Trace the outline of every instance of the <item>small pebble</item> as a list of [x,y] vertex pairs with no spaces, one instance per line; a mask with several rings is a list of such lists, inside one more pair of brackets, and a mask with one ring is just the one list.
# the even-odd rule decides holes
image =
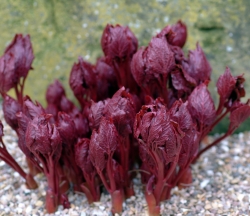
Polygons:
[[103,206],[99,206],[99,209],[103,211],[104,209],[105,211],[105,207]]
[[37,207],[41,207],[44,203],[42,201],[38,200],[35,204]]
[[210,181],[209,179],[207,179],[203,180],[200,184],[200,187],[203,188],[205,188],[208,184]]

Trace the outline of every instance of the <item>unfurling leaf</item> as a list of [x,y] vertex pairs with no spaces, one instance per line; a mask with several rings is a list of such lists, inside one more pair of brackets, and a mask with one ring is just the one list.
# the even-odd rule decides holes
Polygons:
[[187,28],[185,24],[180,20],[179,20],[175,25],[167,26],[161,30],[161,32],[156,36],[159,37],[166,37],[167,40],[170,45],[177,46],[182,48],[185,44],[187,37]]
[[77,165],[85,172],[89,174],[90,174],[95,171],[95,170],[90,159],[89,152],[89,150],[90,140],[86,138],[81,138],[83,139],[79,140],[75,147],[75,156]]
[[18,77],[16,73],[15,75],[15,64],[14,59],[4,55],[0,59],[0,78],[1,76],[0,83],[0,93],[5,93],[8,91],[12,88],[16,86],[18,82]]
[[241,105],[232,111],[230,115],[230,123],[229,130],[233,132],[234,130],[238,128],[240,124],[244,122],[250,115],[250,108],[249,104],[241,104]]
[[103,116],[104,109],[106,105],[110,99],[107,99],[107,100],[96,102],[96,103],[92,101],[92,104],[89,111],[89,117],[88,115],[89,125],[92,130],[96,129],[97,130],[98,130],[100,123],[101,119]]
[[90,100],[92,97],[92,100],[96,100],[96,77],[93,70],[93,66],[89,63],[83,60],[82,57],[79,57],[79,62],[74,64],[71,71],[70,76],[69,83],[72,90],[74,94],[80,103],[82,107],[84,106],[85,102]]
[[55,80],[54,83],[49,85],[46,92],[46,102],[47,100],[48,104],[52,104],[59,105],[62,97],[65,96],[65,91],[61,83],[57,80]]
[[212,123],[216,116],[216,113],[214,104],[210,94],[208,90],[207,91],[207,86],[203,83],[198,86],[197,86],[189,97],[188,100],[188,109],[191,115],[195,120],[197,123],[199,127],[199,131],[202,131],[204,126],[208,126]]
[[183,61],[182,64],[183,69],[192,77],[196,80],[197,85],[198,85],[207,81],[210,81],[211,72],[212,70],[210,65],[202,49],[199,45],[197,42],[196,49],[197,50],[189,51],[188,60]]
[[121,89],[117,91],[114,95],[107,103],[104,109],[103,114],[108,118],[112,118],[117,130],[119,134],[125,137],[132,133],[135,115],[135,105],[132,97],[131,94],[126,91],[125,88],[121,88]]
[[224,73],[219,78],[216,85],[218,90],[218,92],[220,96],[223,100],[227,99],[231,94],[233,90],[235,87],[236,81],[234,77],[233,77],[229,68],[227,67]]
[[104,30],[101,40],[101,45],[105,56],[109,56],[112,59],[122,60],[125,57],[130,57],[136,52],[138,44],[137,38],[135,36],[128,27],[125,27],[118,25],[115,26],[108,24]]
[[111,157],[115,151],[119,143],[119,136],[117,131],[112,121],[103,117],[101,120],[100,125],[98,131],[94,130],[91,137],[90,146],[90,157],[91,161],[95,167],[96,169],[101,171],[105,168],[107,161],[107,157]]
[[31,66],[34,59],[33,51],[32,46],[29,35],[24,36],[21,34],[16,34],[13,40],[9,46],[5,49],[5,55],[9,56],[9,58],[14,58],[15,68],[15,72],[18,76],[19,80],[22,77],[26,77],[28,73],[28,71],[32,68]]

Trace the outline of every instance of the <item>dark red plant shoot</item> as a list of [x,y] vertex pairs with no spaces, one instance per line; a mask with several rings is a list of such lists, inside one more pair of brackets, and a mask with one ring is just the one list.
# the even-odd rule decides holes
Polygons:
[[114,157],[115,152],[120,144],[120,140],[119,135],[113,122],[112,119],[107,119],[103,117],[100,124],[98,131],[94,130],[91,137],[89,148],[90,159],[107,191],[111,194],[112,204],[112,213],[118,213],[122,212],[122,204],[124,200],[124,191],[123,189],[125,185],[124,180],[125,178],[123,168]]
[[115,72],[118,85],[120,88],[124,86],[129,89],[131,93],[138,93],[138,87],[132,75],[130,66],[131,62],[133,56],[137,50],[138,45],[138,41],[132,31],[127,27],[125,27],[118,25],[115,26],[108,24],[104,30],[101,40],[101,46],[107,61],[114,70]]
[[39,161],[42,164],[43,170],[48,182],[48,188],[46,192],[46,208],[48,213],[52,213],[56,211],[58,206],[61,202],[67,209],[69,206],[66,195],[61,193],[59,183],[60,183],[59,178],[58,167],[62,149],[62,140],[56,126],[49,123],[49,120],[52,116],[48,114],[43,114],[37,117],[36,117],[31,121],[28,124],[26,132],[25,137],[26,144],[29,149]]
[[140,145],[140,156],[143,163],[142,168],[146,170],[149,174],[147,177],[145,193],[145,197],[148,204],[149,212],[150,215],[156,215],[160,214],[160,201],[165,199],[164,189],[168,187],[167,183],[175,171],[178,163],[179,157],[182,147],[182,141],[184,134],[181,130],[177,122],[175,122],[171,119],[170,112],[167,112],[164,105],[157,107],[153,105],[142,106],[142,110],[137,114],[134,129],[134,133]]
[[92,163],[90,159],[90,152],[89,150],[90,140],[86,138],[82,138],[82,139],[78,141],[77,145],[75,147],[75,159],[77,164],[81,169],[84,176],[86,182],[83,182],[80,186],[85,194],[88,200],[89,204],[100,200],[100,178],[98,178],[97,172]]
[[29,70],[32,69],[31,65],[34,58],[33,51],[29,35],[24,36],[21,34],[17,34],[9,46],[5,50],[4,55],[0,59],[0,78],[1,76],[0,83],[0,92],[2,95],[12,88],[14,88],[17,98],[18,102],[22,104],[23,98],[23,93],[25,81],[27,77]]
[[[108,24],[103,31],[100,43],[104,55],[100,57],[92,64],[79,57],[78,62],[74,63],[70,73],[69,85],[80,107],[73,103],[74,99],[69,99],[61,82],[56,80],[48,86],[46,93],[46,109],[38,102],[23,94],[25,81],[32,66],[34,57],[30,37],[17,34],[0,59],[0,94],[3,100],[2,106],[5,120],[16,133],[18,137],[18,145],[26,157],[30,171],[27,175],[8,152],[3,140],[3,126],[0,121],[0,158],[16,171],[25,179],[28,188],[33,189],[37,187],[33,177],[39,172],[43,173],[47,178],[46,207],[48,213],[54,213],[61,203],[67,209],[69,205],[66,193],[70,191],[84,193],[89,203],[99,201],[104,186],[111,196],[112,214],[121,213],[124,200],[134,195],[133,182],[136,171],[140,172],[149,214],[155,216],[160,215],[160,203],[171,198],[171,189],[175,187],[184,188],[193,183],[192,166],[205,151],[218,144],[225,138],[233,133],[250,115],[250,102],[242,103],[241,99],[245,96],[244,79],[243,75],[233,76],[229,68],[220,76],[216,84],[220,103],[215,104],[208,87],[211,80],[212,69],[206,56],[199,43],[196,44],[196,49],[188,52],[187,57],[182,49],[185,45],[188,36],[187,27],[181,20],[174,25],[168,25],[152,38],[146,47],[138,48],[138,40],[129,27]],[[204,147],[202,141],[224,117],[229,117],[230,122],[226,132]],[[14,96],[9,94],[9,90],[14,90]]]
[[[10,126],[18,135],[17,130],[18,129],[17,124],[16,114],[20,111],[22,111],[22,106],[24,101],[24,97],[23,93],[24,89],[25,81],[28,75],[28,71],[32,69],[32,63],[34,59],[33,50],[29,35],[24,36],[21,34],[17,34],[14,38],[10,45],[6,48],[4,53],[2,57],[0,57],[0,93],[3,98],[3,107],[4,117],[6,121]],[[34,165],[30,162],[29,158],[26,158],[29,169],[31,175],[35,175],[39,172]],[[11,97],[6,93],[11,89],[13,89],[15,93],[16,99]]]
[[20,174],[20,175],[25,181],[25,185],[26,183],[27,188],[32,189],[36,189],[38,186],[36,182],[31,174],[26,174],[20,166],[10,154],[7,149],[2,138],[3,138],[4,135],[3,130],[3,125],[1,121],[0,122],[0,159],[4,161],[7,164],[13,169]]
[[60,161],[63,167],[65,175],[67,175],[67,179],[72,183],[75,191],[82,191],[80,186],[83,181],[83,177],[80,169],[77,165],[75,159],[75,146],[77,142],[77,133],[76,128],[74,122],[68,114],[59,111],[56,124],[57,130],[58,130],[62,140],[62,152],[61,156]]

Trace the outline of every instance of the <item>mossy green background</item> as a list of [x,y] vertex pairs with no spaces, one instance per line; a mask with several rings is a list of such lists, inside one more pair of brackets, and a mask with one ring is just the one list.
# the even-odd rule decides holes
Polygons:
[[[250,0],[229,0],[225,1],[205,0],[157,0],[153,1],[141,0],[134,1],[130,0],[119,1],[113,0],[94,1],[90,0],[24,0],[20,1],[12,0],[1,0],[0,13],[1,20],[0,25],[0,53],[2,53],[13,37],[15,33],[30,34],[32,41],[35,55],[35,59],[33,64],[34,70],[30,72],[26,85],[25,93],[29,94],[32,98],[45,104],[44,96],[47,85],[57,78],[62,81],[70,98],[74,98],[68,86],[68,79],[71,68],[79,55],[94,63],[96,58],[102,55],[100,44],[100,38],[106,23],[128,25],[139,39],[140,46],[147,44],[152,36],[167,24],[175,23],[178,19],[182,19],[188,26],[188,39],[185,49],[186,54],[189,49],[194,49],[197,41],[201,44],[213,68],[212,81],[210,87],[213,97],[216,95],[215,82],[220,74],[224,72],[225,66],[229,66],[235,75],[244,73],[246,80],[247,98],[250,98],[250,42],[249,38],[250,26]],[[240,130],[250,130],[249,120]],[[225,121],[219,128],[227,127]]]

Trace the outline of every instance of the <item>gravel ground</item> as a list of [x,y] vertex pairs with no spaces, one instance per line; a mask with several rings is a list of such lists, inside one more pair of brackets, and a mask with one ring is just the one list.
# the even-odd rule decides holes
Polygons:
[[[193,171],[193,183],[189,188],[181,190],[177,188],[173,189],[171,199],[161,204],[162,215],[250,215],[250,209],[249,205],[250,199],[250,147],[250,133],[242,133],[233,136],[221,142],[219,146],[213,148],[208,152],[204,154],[197,164],[192,167]],[[0,215],[30,215],[34,216],[47,215],[44,206],[46,182],[44,176],[40,175],[35,177],[39,184],[39,188],[35,190],[29,190],[25,188],[24,181],[20,178],[18,173],[14,172],[2,161],[0,161]],[[69,193],[69,199],[72,208],[63,210],[61,205],[57,212],[50,215],[89,216],[100,216],[111,215],[110,210],[110,198],[108,194],[102,196],[100,202],[88,205],[85,195]],[[124,204],[124,212],[120,215],[124,216],[129,215],[147,215],[147,208],[140,183],[139,174],[134,182],[136,195],[127,200]],[[16,137],[12,130],[3,121],[5,128],[5,133],[4,140],[10,152],[23,168],[27,170],[24,156],[17,146]],[[2,112],[0,108],[0,119],[2,119]],[[210,140],[215,139],[210,136]]]

